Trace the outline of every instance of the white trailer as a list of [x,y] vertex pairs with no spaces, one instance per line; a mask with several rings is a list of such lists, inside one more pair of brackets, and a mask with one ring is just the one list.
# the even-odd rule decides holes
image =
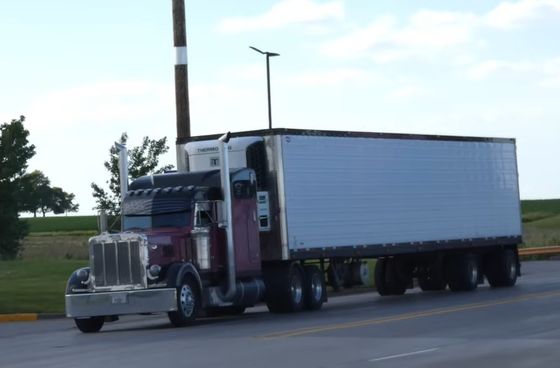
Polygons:
[[[320,260],[329,260],[329,281],[334,284],[352,278],[353,266],[360,266],[355,260],[365,258],[379,258],[376,269],[377,288],[381,294],[400,294],[411,284],[412,277],[417,277],[424,290],[444,289],[448,283],[453,290],[474,289],[485,277],[495,286],[514,284],[519,271],[517,248],[522,236],[515,139],[490,138],[280,129],[267,130],[233,133],[229,145],[230,167],[254,169],[259,183],[259,217],[261,221],[260,241],[262,257],[265,262]],[[218,150],[215,142],[216,136],[202,136],[183,141],[185,156],[179,158],[179,171],[197,171],[210,170],[219,166]]]

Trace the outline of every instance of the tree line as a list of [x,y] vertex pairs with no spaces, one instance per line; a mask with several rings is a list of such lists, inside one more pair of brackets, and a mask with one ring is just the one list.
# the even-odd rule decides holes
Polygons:
[[19,119],[14,119],[9,123],[3,123],[0,127],[0,259],[13,259],[18,255],[22,248],[21,240],[28,234],[27,224],[19,219],[19,213],[24,212],[30,212],[36,215],[40,211],[44,217],[47,212],[60,213],[77,211],[79,207],[74,201],[74,194],[66,192],[59,187],[52,187],[48,178],[40,171],[26,172],[29,160],[36,154],[34,145],[28,141],[29,133],[24,126],[25,117],[21,115]]

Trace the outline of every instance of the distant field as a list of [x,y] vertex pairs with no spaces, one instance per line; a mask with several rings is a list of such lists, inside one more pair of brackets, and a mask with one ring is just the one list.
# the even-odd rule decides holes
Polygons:
[[560,245],[560,199],[551,199],[549,200],[526,200],[522,201],[522,208],[524,245],[528,246],[537,246]]
[[0,261],[0,313],[24,313],[28,312],[59,313],[64,312],[64,296],[67,279],[74,270],[87,265],[87,261],[49,260],[38,260],[34,261]]
[[88,239],[96,234],[96,230],[87,232],[82,231],[78,232],[63,233],[59,232],[55,233],[32,233],[24,239],[24,249],[21,257],[25,260],[54,259],[80,259],[84,260],[88,259]]
[[96,216],[58,216],[54,217],[47,217],[27,218],[23,219],[29,226],[29,232],[34,233],[60,232],[81,231],[97,231],[98,228]]

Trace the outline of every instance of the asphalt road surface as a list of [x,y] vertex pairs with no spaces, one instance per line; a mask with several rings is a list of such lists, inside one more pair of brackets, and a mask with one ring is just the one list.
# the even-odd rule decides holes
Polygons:
[[372,292],[331,298],[321,311],[286,315],[270,315],[264,307],[253,308],[242,316],[201,320],[197,325],[182,329],[171,328],[165,316],[131,316],[114,323],[106,323],[102,331],[96,334],[82,334],[67,319],[0,324],[0,368],[32,367],[156,367],[266,367],[444,367],[448,368],[473,367],[560,367],[560,261],[525,262],[522,268],[523,276],[514,288],[492,289],[485,285],[473,292],[453,293],[448,291],[424,293],[415,288],[403,296],[381,297]]

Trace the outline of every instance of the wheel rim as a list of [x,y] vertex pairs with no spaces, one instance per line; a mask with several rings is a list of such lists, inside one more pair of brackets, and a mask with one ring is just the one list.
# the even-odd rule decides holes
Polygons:
[[510,280],[514,280],[517,275],[517,269],[515,261],[511,261],[510,264],[510,268],[509,272]]
[[195,305],[195,298],[191,288],[187,285],[183,285],[181,289],[180,296],[180,306],[183,313],[186,317],[190,317],[193,313]]
[[322,298],[323,289],[321,279],[319,275],[316,274],[315,273],[311,279],[311,292],[313,297],[315,301],[320,301]]
[[477,266],[475,262],[472,262],[469,267],[470,269],[470,275],[471,279],[470,281],[472,285],[476,285],[478,281],[478,270]]
[[296,304],[300,304],[302,301],[303,294],[303,290],[302,281],[298,274],[294,274],[291,281],[291,289],[292,299],[295,305]]

